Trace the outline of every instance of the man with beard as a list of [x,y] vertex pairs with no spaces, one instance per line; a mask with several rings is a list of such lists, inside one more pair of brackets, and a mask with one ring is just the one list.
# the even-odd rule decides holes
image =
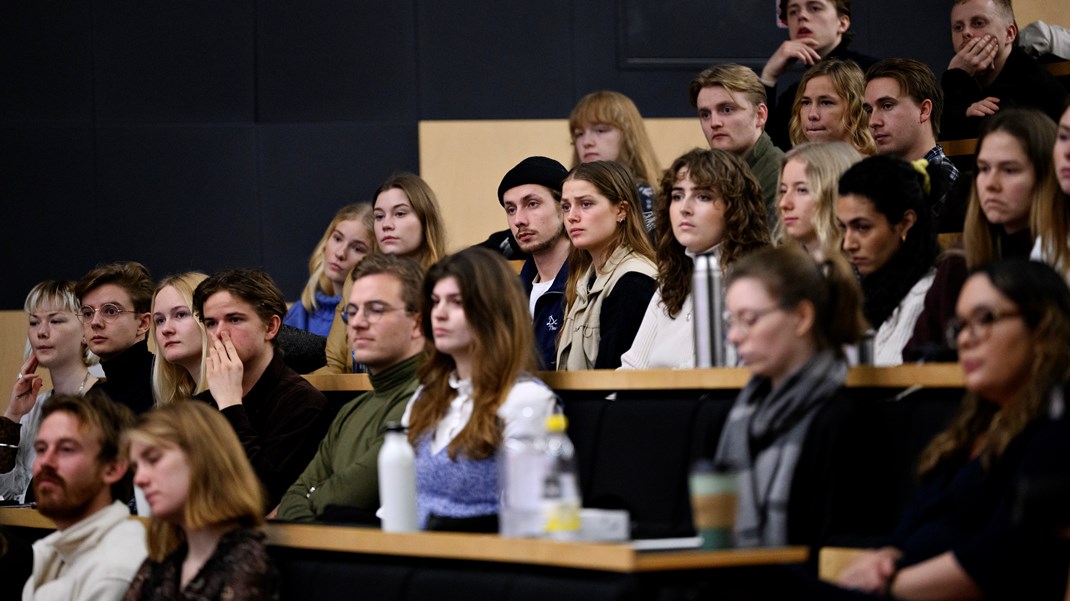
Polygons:
[[131,497],[130,481],[127,475],[128,461],[120,454],[120,434],[134,419],[128,408],[101,395],[88,398],[56,394],[43,408],[41,425],[35,441],[36,456],[34,461],[32,484],[39,512],[55,522],[57,531],[33,544],[34,569],[23,590],[23,601],[90,599],[103,601],[122,597],[147,554],[144,527],[132,519],[125,500]]
[[533,325],[542,368],[548,370],[556,369],[556,340],[563,321],[564,296],[568,275],[567,260],[571,243],[565,234],[561,204],[562,183],[568,173],[560,163],[550,158],[536,156],[524,159],[504,176],[498,190],[498,198],[505,210],[510,230],[522,251],[530,255],[521,270],[520,277],[529,298],[529,307],[533,316]]

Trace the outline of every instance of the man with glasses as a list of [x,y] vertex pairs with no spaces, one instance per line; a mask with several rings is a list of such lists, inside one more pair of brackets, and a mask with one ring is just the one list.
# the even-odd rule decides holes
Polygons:
[[127,406],[137,414],[149,409],[154,405],[151,384],[152,356],[147,347],[151,305],[154,286],[150,273],[144,265],[136,262],[121,262],[96,266],[76,284],[75,293],[82,305],[79,314],[89,349],[100,358],[106,380],[94,387],[104,391],[113,400]]
[[390,421],[400,422],[406,405],[418,386],[417,372],[424,347],[419,307],[423,273],[415,262],[391,255],[373,254],[364,259],[352,272],[352,290],[343,311],[354,358],[367,367],[373,390],[361,395],[343,407],[332,424],[315,457],[297,480],[285,493],[277,512],[278,519],[301,521],[370,521],[379,504],[377,458],[384,439],[384,425]]
[[204,369],[209,390],[200,397],[214,404],[235,430],[255,471],[267,493],[267,508],[273,507],[314,455],[330,420],[327,401],[323,394],[285,364],[277,346],[277,335],[287,308],[282,293],[267,273],[253,269],[231,269],[212,275],[199,284],[193,295],[193,309],[204,324],[209,348]]

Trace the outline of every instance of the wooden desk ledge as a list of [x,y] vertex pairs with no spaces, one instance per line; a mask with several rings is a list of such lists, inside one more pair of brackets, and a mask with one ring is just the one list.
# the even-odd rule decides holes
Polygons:
[[[663,369],[651,370],[597,370],[570,372],[538,372],[537,376],[553,389],[561,391],[685,390],[696,389],[742,389],[751,375],[746,368],[715,368],[680,370]],[[941,388],[961,388],[963,384],[961,368],[955,363],[934,363],[930,364],[911,364],[892,367],[858,366],[849,371],[847,387],[904,388],[914,386]],[[372,389],[367,374],[337,374],[333,375],[309,375],[305,378],[321,391],[364,391]]]
[[[808,549],[802,546],[764,549],[741,549],[706,552],[693,550],[639,552],[627,544],[569,543],[535,539],[514,539],[485,534],[443,533],[385,533],[377,529],[309,524],[269,523],[264,527],[269,545],[278,547],[363,554],[523,564],[626,573],[802,563],[808,559]],[[33,509],[0,507],[0,525],[31,528],[54,529],[54,523]]]

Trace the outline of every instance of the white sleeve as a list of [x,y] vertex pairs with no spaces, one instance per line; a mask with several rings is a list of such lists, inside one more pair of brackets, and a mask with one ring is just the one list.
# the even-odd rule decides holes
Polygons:
[[621,357],[621,365],[617,370],[640,370],[649,368],[649,359],[652,348],[658,337],[658,327],[659,319],[657,313],[661,301],[660,290],[656,290],[649,303],[640,326],[633,340],[633,344]]

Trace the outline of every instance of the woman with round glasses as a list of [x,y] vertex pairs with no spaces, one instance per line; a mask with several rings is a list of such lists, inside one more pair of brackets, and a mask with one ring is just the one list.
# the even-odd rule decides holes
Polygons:
[[[849,405],[842,392],[848,369],[843,347],[857,341],[866,327],[861,314],[861,295],[852,272],[838,256],[819,264],[796,245],[759,250],[739,260],[727,278],[725,317],[728,341],[736,347],[740,361],[750,369],[752,376],[737,398],[720,437],[714,463],[738,473],[738,501],[735,528],[735,544],[748,547],[814,543],[825,535],[819,531],[821,519],[810,513],[822,474],[795,475],[797,463],[806,461],[810,432],[821,424],[836,422]],[[824,476],[836,477],[836,466],[827,466]]]
[[193,293],[199,283],[206,279],[208,275],[198,272],[189,272],[164,278],[159,284],[153,296],[151,334],[156,343],[156,359],[153,364],[152,379],[153,391],[157,406],[189,398],[204,391],[207,387],[204,368],[207,351],[207,339],[202,321],[193,314]]
[[431,268],[424,281],[422,318],[424,337],[433,343],[433,351],[420,370],[421,387],[412,398],[403,418],[415,454],[417,511],[421,526],[426,529],[496,531],[501,491],[495,454],[504,442],[520,434],[520,421],[534,419],[541,424],[554,408],[555,392],[531,376],[537,363],[530,311],[519,280],[502,257],[483,248],[471,248],[447,257]]
[[[1026,586],[1032,591],[1042,583],[1009,566],[1008,543],[1014,536],[1007,504],[1022,462],[1023,451],[1033,436],[1034,422],[1049,412],[1050,392],[1070,376],[1070,291],[1061,276],[1044,263],[1014,260],[979,267],[968,277],[959,297],[950,334],[958,349],[967,394],[952,424],[929,444],[919,461],[920,487],[888,545],[861,555],[840,575],[839,584],[853,589],[905,599],[971,598],[992,597]],[[1060,592],[1066,585],[1065,562],[1059,575],[1040,571],[1038,578],[1055,579]]]
[[[16,377],[9,403],[0,421],[0,495],[6,500],[16,499],[22,502],[31,479],[35,454],[34,443],[39,425],[42,406],[54,393],[76,395],[83,395],[98,381],[87,369],[96,362],[96,357],[88,351],[77,313],[80,307],[72,282],[48,280],[35,285],[25,298],[24,309],[28,317],[27,339],[29,352]],[[42,393],[43,381],[37,373],[39,366],[48,369],[53,388]]]

